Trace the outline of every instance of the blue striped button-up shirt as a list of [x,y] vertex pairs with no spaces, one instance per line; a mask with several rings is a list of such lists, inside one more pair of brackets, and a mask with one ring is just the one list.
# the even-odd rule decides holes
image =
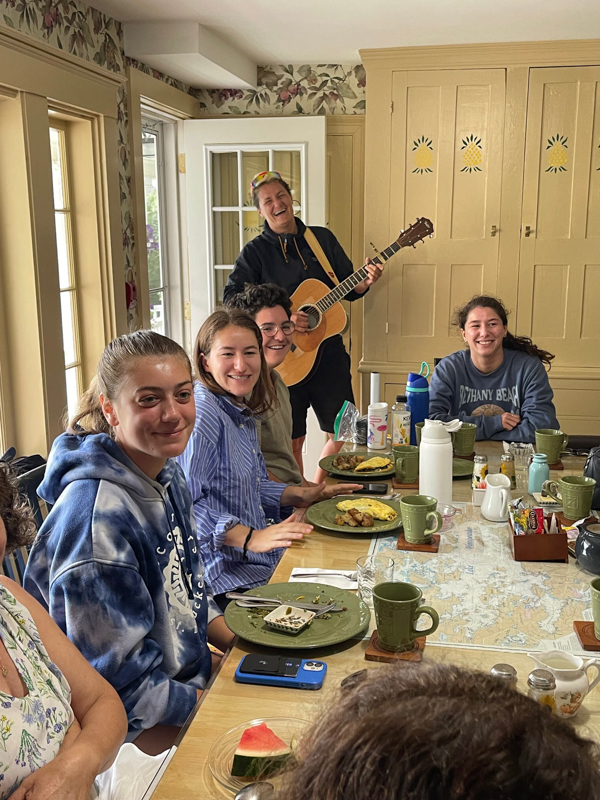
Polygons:
[[214,394],[200,383],[196,383],[194,389],[196,412],[195,428],[185,451],[177,460],[183,468],[192,497],[202,559],[213,593],[220,594],[242,586],[248,588],[267,583],[283,553],[282,548],[259,554],[248,551],[248,561],[244,563],[242,549],[224,545],[227,531],[239,523],[259,530],[267,527],[267,519],[280,520],[280,498],[287,485],[269,480],[257,438],[256,423],[250,412],[236,405],[227,397]]

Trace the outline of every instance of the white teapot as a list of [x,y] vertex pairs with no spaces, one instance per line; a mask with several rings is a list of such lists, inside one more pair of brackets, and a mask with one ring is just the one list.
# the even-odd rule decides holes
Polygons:
[[[546,669],[554,675],[556,683],[555,695],[556,707],[556,715],[563,718],[569,718],[575,716],[585,697],[596,685],[600,679],[600,659],[591,659],[586,662],[581,658],[566,652],[556,650],[538,654],[528,653],[529,657],[535,662],[537,668]],[[598,673],[590,684],[588,677],[587,670],[594,665]]]
[[499,473],[486,475],[486,487],[484,496],[481,505],[481,513],[488,520],[496,522],[505,522],[508,518],[508,505],[511,499],[511,482],[509,477],[503,474]]

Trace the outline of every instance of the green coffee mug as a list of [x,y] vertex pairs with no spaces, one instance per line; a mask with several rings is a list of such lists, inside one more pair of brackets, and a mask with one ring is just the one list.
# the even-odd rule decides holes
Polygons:
[[471,456],[474,450],[477,428],[476,424],[468,423],[463,423],[460,429],[454,432],[453,437],[454,454],[458,456]]
[[395,462],[395,474],[398,482],[407,484],[416,482],[419,474],[419,449],[417,446],[405,445],[395,445],[392,449]]
[[591,600],[594,625],[594,631],[596,638],[600,640],[600,578],[595,578],[590,582],[591,594]]
[[550,466],[559,462],[562,449],[568,444],[568,436],[559,429],[539,429],[535,431],[536,447],[536,452],[546,454]]
[[[409,583],[401,582],[390,582],[377,584],[373,590],[373,602],[379,643],[386,651],[399,652],[412,648],[415,639],[432,634],[438,628],[439,620],[437,612],[429,606],[421,605],[422,593],[419,588]],[[431,617],[432,625],[427,630],[416,630],[415,625],[418,618],[425,613]]]
[[[440,530],[443,524],[443,519],[440,513],[436,511],[437,501],[434,497],[423,495],[405,495],[400,501],[405,541],[415,544],[423,544],[430,541],[432,534]],[[433,526],[430,525],[433,520]]]
[[422,431],[425,423],[424,422],[420,422],[415,424],[415,434],[416,438],[417,446],[420,446],[421,438]]
[[596,482],[594,478],[583,476],[564,476],[557,482],[549,479],[542,484],[542,491],[547,494],[562,505],[565,518],[572,520],[578,520],[589,516]]

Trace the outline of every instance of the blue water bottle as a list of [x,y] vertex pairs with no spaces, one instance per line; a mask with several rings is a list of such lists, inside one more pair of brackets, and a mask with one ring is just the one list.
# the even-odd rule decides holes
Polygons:
[[416,439],[415,426],[418,422],[422,422],[428,417],[429,411],[429,385],[427,379],[430,373],[429,365],[425,362],[422,362],[419,373],[409,373],[406,386],[407,404],[410,408],[411,414],[411,426],[410,441],[411,445],[417,445]]
[[544,481],[549,480],[549,467],[546,454],[540,453],[535,453],[532,461],[529,467],[528,484],[528,490],[529,494],[537,493],[541,492]]

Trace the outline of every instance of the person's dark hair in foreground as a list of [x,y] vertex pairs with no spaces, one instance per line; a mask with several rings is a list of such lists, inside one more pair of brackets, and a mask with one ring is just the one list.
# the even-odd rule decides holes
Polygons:
[[32,511],[24,496],[20,491],[14,475],[9,465],[0,461],[0,517],[4,523],[6,531],[6,553],[10,553],[18,547],[31,544],[35,538],[36,528]]
[[600,797],[600,777],[597,745],[580,737],[569,724],[551,715],[547,709],[487,674],[463,670],[453,666],[425,663],[369,670],[364,680],[351,681],[342,691],[338,702],[302,741],[299,766],[289,774],[280,800],[589,800]]

